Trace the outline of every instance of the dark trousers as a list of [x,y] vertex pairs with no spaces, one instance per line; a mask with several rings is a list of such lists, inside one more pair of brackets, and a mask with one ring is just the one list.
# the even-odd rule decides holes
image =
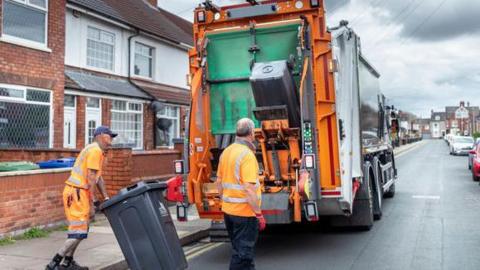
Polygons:
[[254,260],[255,246],[258,236],[258,221],[256,217],[243,217],[224,214],[225,223],[233,249],[229,270],[255,270]]

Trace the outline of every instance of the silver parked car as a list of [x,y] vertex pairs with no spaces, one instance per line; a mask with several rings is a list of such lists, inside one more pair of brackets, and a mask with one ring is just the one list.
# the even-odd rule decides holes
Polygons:
[[472,150],[474,145],[474,141],[473,137],[461,136],[456,136],[454,137],[453,137],[451,142],[450,145],[450,154],[453,155],[468,155],[471,150]]

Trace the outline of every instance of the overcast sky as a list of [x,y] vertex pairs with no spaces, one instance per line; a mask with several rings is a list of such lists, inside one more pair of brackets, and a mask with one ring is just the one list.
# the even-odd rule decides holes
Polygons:
[[[429,117],[431,109],[442,112],[445,106],[457,105],[461,100],[480,107],[480,14],[480,0],[326,0],[328,25],[333,26],[343,19],[348,20],[352,28],[361,36],[363,53],[382,75],[380,82],[382,90],[392,103],[402,110],[410,111],[422,117]],[[191,21],[193,8],[203,1],[195,0],[159,0],[159,6]],[[218,5],[245,2],[236,0],[213,0]]]

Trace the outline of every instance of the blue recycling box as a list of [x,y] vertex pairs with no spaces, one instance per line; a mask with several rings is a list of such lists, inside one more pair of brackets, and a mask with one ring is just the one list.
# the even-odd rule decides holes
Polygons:
[[75,162],[75,158],[62,158],[60,159],[50,160],[37,163],[41,169],[61,168],[64,168],[73,167],[73,166]]

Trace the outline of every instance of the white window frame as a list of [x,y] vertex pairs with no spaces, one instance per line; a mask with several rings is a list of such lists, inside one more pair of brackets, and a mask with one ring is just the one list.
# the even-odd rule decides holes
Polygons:
[[[89,24],[86,29],[85,50],[85,65],[87,68],[103,72],[111,73],[115,73],[116,67],[115,68],[116,62],[115,63],[116,54],[116,35],[114,32],[107,30],[102,27],[100,27],[97,25]],[[94,66],[88,64],[88,40],[90,40],[88,33],[88,32],[90,28],[93,29],[100,31],[101,32],[99,33],[104,32],[113,36],[113,43],[111,44],[108,43],[103,41],[93,40],[92,38],[93,41],[107,44],[113,46],[112,54],[112,69],[103,68]]]
[[[133,46],[132,47],[133,64],[131,68],[133,69],[131,71],[132,77],[135,77],[150,80],[154,80],[155,76],[155,46],[152,46],[140,41],[135,41]],[[137,58],[136,47],[138,45],[140,45],[151,48],[152,52],[151,56],[142,55],[142,56],[151,58],[151,72],[152,76],[151,77],[139,75],[135,74],[135,62]]]
[[[65,109],[72,110],[73,110],[74,114],[75,123],[74,136],[74,147],[71,149],[75,149],[76,148],[77,136],[77,123],[78,125],[77,116],[77,104],[78,96],[69,94],[64,94],[64,96],[73,96],[74,103],[73,106],[65,106],[65,104],[63,105],[64,111],[64,118],[65,116]],[[68,148],[66,147],[65,146],[65,141],[62,143],[64,144],[64,148]],[[63,139],[65,140],[65,133]]]
[[[54,126],[53,128],[54,123],[53,118],[54,120],[53,103],[53,94],[52,90],[45,89],[34,87],[23,86],[17,85],[4,84],[0,84],[0,88],[6,88],[18,90],[22,90],[24,93],[23,98],[13,98],[0,96],[0,101],[10,102],[15,103],[21,103],[37,105],[49,105],[49,115],[50,119],[49,124],[49,148],[53,148],[53,134]],[[27,90],[33,90],[37,91],[48,92],[50,96],[49,97],[50,102],[48,104],[47,102],[29,101],[27,99]]]
[[[174,117],[166,115],[161,115],[159,118],[159,113],[156,113],[155,115],[155,119],[162,118],[173,120],[177,120],[178,122],[176,133],[177,133],[180,138],[181,120],[182,122],[181,115],[181,106],[173,104],[171,104],[163,103],[163,106],[166,106],[175,108],[177,111],[177,117]],[[173,149],[174,145],[172,144],[173,145],[163,146],[156,146],[154,147],[164,148],[169,147],[167,148]],[[156,129],[156,125],[154,128]]]
[[[97,97],[87,96],[86,95],[85,102],[85,124],[84,128],[85,132],[85,145],[87,145],[89,144],[88,140],[89,138],[88,129],[89,129],[88,125],[87,116],[89,112],[98,112],[99,114],[100,121],[99,125],[102,125],[102,99]],[[87,99],[90,98],[99,99],[99,107],[88,107],[87,103]]]
[[[133,148],[133,150],[143,150],[144,146],[144,121],[143,116],[144,118],[144,113],[143,108],[144,110],[144,104],[140,102],[133,101],[121,99],[112,99],[112,104],[111,113],[134,113],[139,114],[141,115],[140,120],[140,127],[141,125],[140,132],[140,146],[138,147]],[[126,109],[124,110],[117,110],[113,108],[113,102],[115,101],[121,101],[126,103]],[[140,106],[140,110],[138,111],[128,109],[130,104],[136,104]],[[110,122],[112,119],[112,114],[110,117]]]
[[[51,50],[48,46],[48,24],[49,14],[48,10],[49,4],[49,0],[45,0],[46,2],[46,7],[44,8],[40,7],[36,5],[30,4],[30,0],[1,0],[5,2],[7,1],[14,2],[23,5],[33,9],[39,10],[45,12],[45,34],[44,32],[45,43],[38,42],[27,39],[17,37],[10,35],[4,33],[3,26],[3,21],[4,15],[2,18],[2,30],[0,38],[0,41],[11,43],[21,46],[43,51],[51,52]],[[3,15],[4,9],[2,9],[2,15]]]

